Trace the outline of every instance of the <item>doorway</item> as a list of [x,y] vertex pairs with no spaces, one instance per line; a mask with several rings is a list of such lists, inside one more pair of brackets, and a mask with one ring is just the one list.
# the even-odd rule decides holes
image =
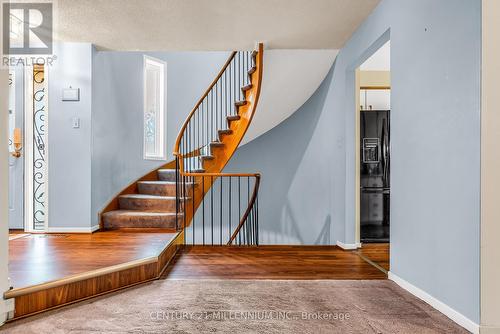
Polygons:
[[390,144],[391,120],[390,44],[388,40],[356,69],[356,139],[357,143],[356,164],[356,195],[357,199],[356,212],[357,237],[362,246],[361,252],[368,258],[388,271],[389,267],[390,219],[390,206],[391,186],[390,182],[391,160]]
[[44,65],[36,64],[32,66],[14,66],[9,71],[9,206],[9,228],[12,233],[24,232],[45,232],[48,228],[48,147],[47,142],[48,134],[47,72]]

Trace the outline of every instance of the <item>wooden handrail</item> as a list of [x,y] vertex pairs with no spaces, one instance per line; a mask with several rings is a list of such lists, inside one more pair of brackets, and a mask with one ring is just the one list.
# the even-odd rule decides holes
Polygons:
[[227,244],[227,245],[231,245],[232,243],[236,238],[241,229],[246,222],[249,215],[255,204],[255,203],[257,196],[260,183],[260,174],[255,174],[256,179],[254,187],[254,190],[252,195],[251,200],[245,212],[240,221],[238,226],[235,230]]
[[244,177],[257,177],[261,178],[259,173],[184,173],[183,176],[193,176],[197,177],[202,176],[208,176],[219,177],[232,176],[239,177],[237,176]]
[[233,59],[237,52],[238,51],[233,51],[221,69],[216,77],[199,100],[188,116],[180,130],[175,143],[173,154],[175,156],[179,156],[180,147],[180,143],[183,136],[186,128],[194,114],[203,101],[208,95],[212,89],[224,73],[226,69],[229,65]]
[[[179,179],[186,177],[192,178],[191,182],[203,186],[193,187],[192,192],[189,196],[176,195],[178,201],[186,201],[186,197],[192,203],[188,205],[178,202],[176,209],[177,215],[184,206],[183,214],[184,228],[193,223],[196,211],[203,201],[206,194],[213,185],[215,179],[222,178],[240,177],[255,178],[253,193],[243,215],[237,224],[235,232],[230,235],[229,245],[231,244],[241,231],[245,231],[245,222],[253,225],[252,215],[256,209],[260,179],[260,173],[222,173],[225,166],[241,142],[253,118],[259,99],[261,88],[263,68],[263,44],[259,42],[258,49],[251,52],[241,50],[242,59],[239,51],[232,52],[216,77],[196,104],[184,122],[177,137],[174,149],[174,155],[176,159],[176,183],[182,182],[180,188],[176,189],[177,195],[180,190],[185,192],[186,188],[182,186],[185,179]],[[199,142],[189,138],[192,134],[191,125],[194,120],[200,121],[204,115],[210,117],[213,106],[204,110],[203,104],[214,91],[219,83],[225,78],[227,71],[231,71],[234,65],[239,67],[243,62],[243,67],[239,69],[238,78],[234,77],[235,86],[229,89],[241,90],[244,96],[238,95],[239,100],[243,97],[245,103],[237,105],[236,93],[228,99],[224,98],[226,109],[225,116],[235,116],[227,113],[227,107],[235,104],[238,117],[237,122],[233,122],[228,118],[228,126],[231,136],[214,138],[208,135]],[[202,148],[215,142],[223,145],[209,146],[210,153],[204,153],[210,158],[205,160],[201,159],[202,171],[198,170],[194,173],[195,168],[184,169],[185,160],[201,155]],[[247,73],[249,77],[240,81],[240,74]],[[213,132],[221,131],[217,120]],[[218,115],[216,103],[216,117],[224,118],[223,110]],[[242,87],[246,87],[248,80],[251,86],[243,90]],[[210,126],[214,124],[212,119]],[[198,139],[200,134],[198,129]],[[186,145],[186,135],[188,140]],[[231,81],[231,72],[229,74]]]

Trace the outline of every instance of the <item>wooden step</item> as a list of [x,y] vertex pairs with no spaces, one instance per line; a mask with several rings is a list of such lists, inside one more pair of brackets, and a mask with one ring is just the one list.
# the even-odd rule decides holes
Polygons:
[[249,69],[247,73],[249,73],[247,74],[251,76],[254,72],[255,72],[257,68],[254,66],[253,67]]
[[119,205],[120,209],[125,210],[152,211],[164,212],[168,212],[172,213],[176,211],[176,198],[173,196],[158,196],[142,194],[128,194],[119,196]]
[[241,120],[239,119],[242,118],[238,115],[231,115],[226,117],[228,122],[235,121]]
[[[105,229],[130,228],[163,228],[175,230],[176,226],[175,222],[176,218],[176,213],[164,212],[136,211],[137,210],[117,210],[104,213],[102,217]],[[179,213],[178,219],[179,221],[179,227],[182,220],[182,213]]]
[[[138,181],[138,193],[143,194],[161,196],[176,196],[176,185],[175,181]],[[197,184],[190,182],[186,182],[186,188],[189,192],[192,186]]]
[[243,101],[236,101],[234,104],[236,108],[241,107],[239,106],[243,106],[247,104],[247,101],[245,100],[241,100]]
[[225,146],[225,144],[221,142],[216,141],[212,141],[209,145],[210,145],[211,149],[214,148],[220,148]]
[[233,130],[229,129],[221,129],[223,130],[218,130],[218,133],[219,141],[222,141],[223,136],[227,136],[232,134],[233,132]]
[[213,160],[216,158],[212,155],[201,155],[199,158],[202,162],[206,160]]
[[160,196],[176,196],[176,185],[175,181],[140,181],[137,183],[138,187],[138,191],[140,194],[144,194]]
[[243,93],[244,93],[249,90],[252,89],[253,85],[252,84],[248,84],[248,85],[242,87],[241,90]]
[[[21,272],[15,275],[28,279],[28,284],[18,285],[16,280],[12,281],[14,288],[4,292],[4,298],[13,299],[15,309],[13,313],[14,320],[94,297],[158,278],[182,246],[185,235],[181,232],[172,232],[168,229],[146,229],[126,228],[122,229],[100,231],[90,234],[85,233],[61,235],[56,238],[45,238],[37,240],[35,248],[43,248],[45,261],[37,261],[33,271],[33,263],[22,257],[10,270]],[[26,333],[31,331],[27,329],[19,332]],[[48,332],[39,329],[38,333]],[[23,249],[24,253],[30,249]]]
[[187,172],[196,173],[205,173],[205,169],[201,168],[195,168],[197,169],[190,170]]

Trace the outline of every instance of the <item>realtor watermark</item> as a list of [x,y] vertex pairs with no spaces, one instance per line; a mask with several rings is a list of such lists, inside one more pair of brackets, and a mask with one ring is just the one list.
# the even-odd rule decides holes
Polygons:
[[35,64],[52,65],[57,58],[53,53],[54,10],[54,5],[52,1],[38,1],[34,0],[29,2],[18,1],[2,2],[2,55],[1,66],[16,66],[20,65],[31,66]]
[[181,320],[194,321],[283,321],[346,321],[351,318],[350,314],[346,312],[337,312],[323,311],[311,312],[307,311],[265,310],[209,310],[205,311],[188,312],[186,311],[152,311],[149,315],[150,319],[154,321],[177,321]]

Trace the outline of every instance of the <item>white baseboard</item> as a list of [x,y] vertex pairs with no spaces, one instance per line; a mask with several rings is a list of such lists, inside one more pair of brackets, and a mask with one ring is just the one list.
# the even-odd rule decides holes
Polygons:
[[351,244],[340,242],[342,241],[337,241],[337,246],[345,250],[353,250],[361,247],[361,243],[355,243]]
[[479,325],[475,323],[471,320],[457,311],[437,299],[426,292],[408,282],[389,271],[388,278],[393,281],[401,287],[418,298],[422,300],[431,306],[445,315],[453,321],[467,330],[475,334],[479,334]]
[[49,227],[48,229],[48,233],[91,233],[99,229],[99,225],[94,225],[96,226],[88,227]]

